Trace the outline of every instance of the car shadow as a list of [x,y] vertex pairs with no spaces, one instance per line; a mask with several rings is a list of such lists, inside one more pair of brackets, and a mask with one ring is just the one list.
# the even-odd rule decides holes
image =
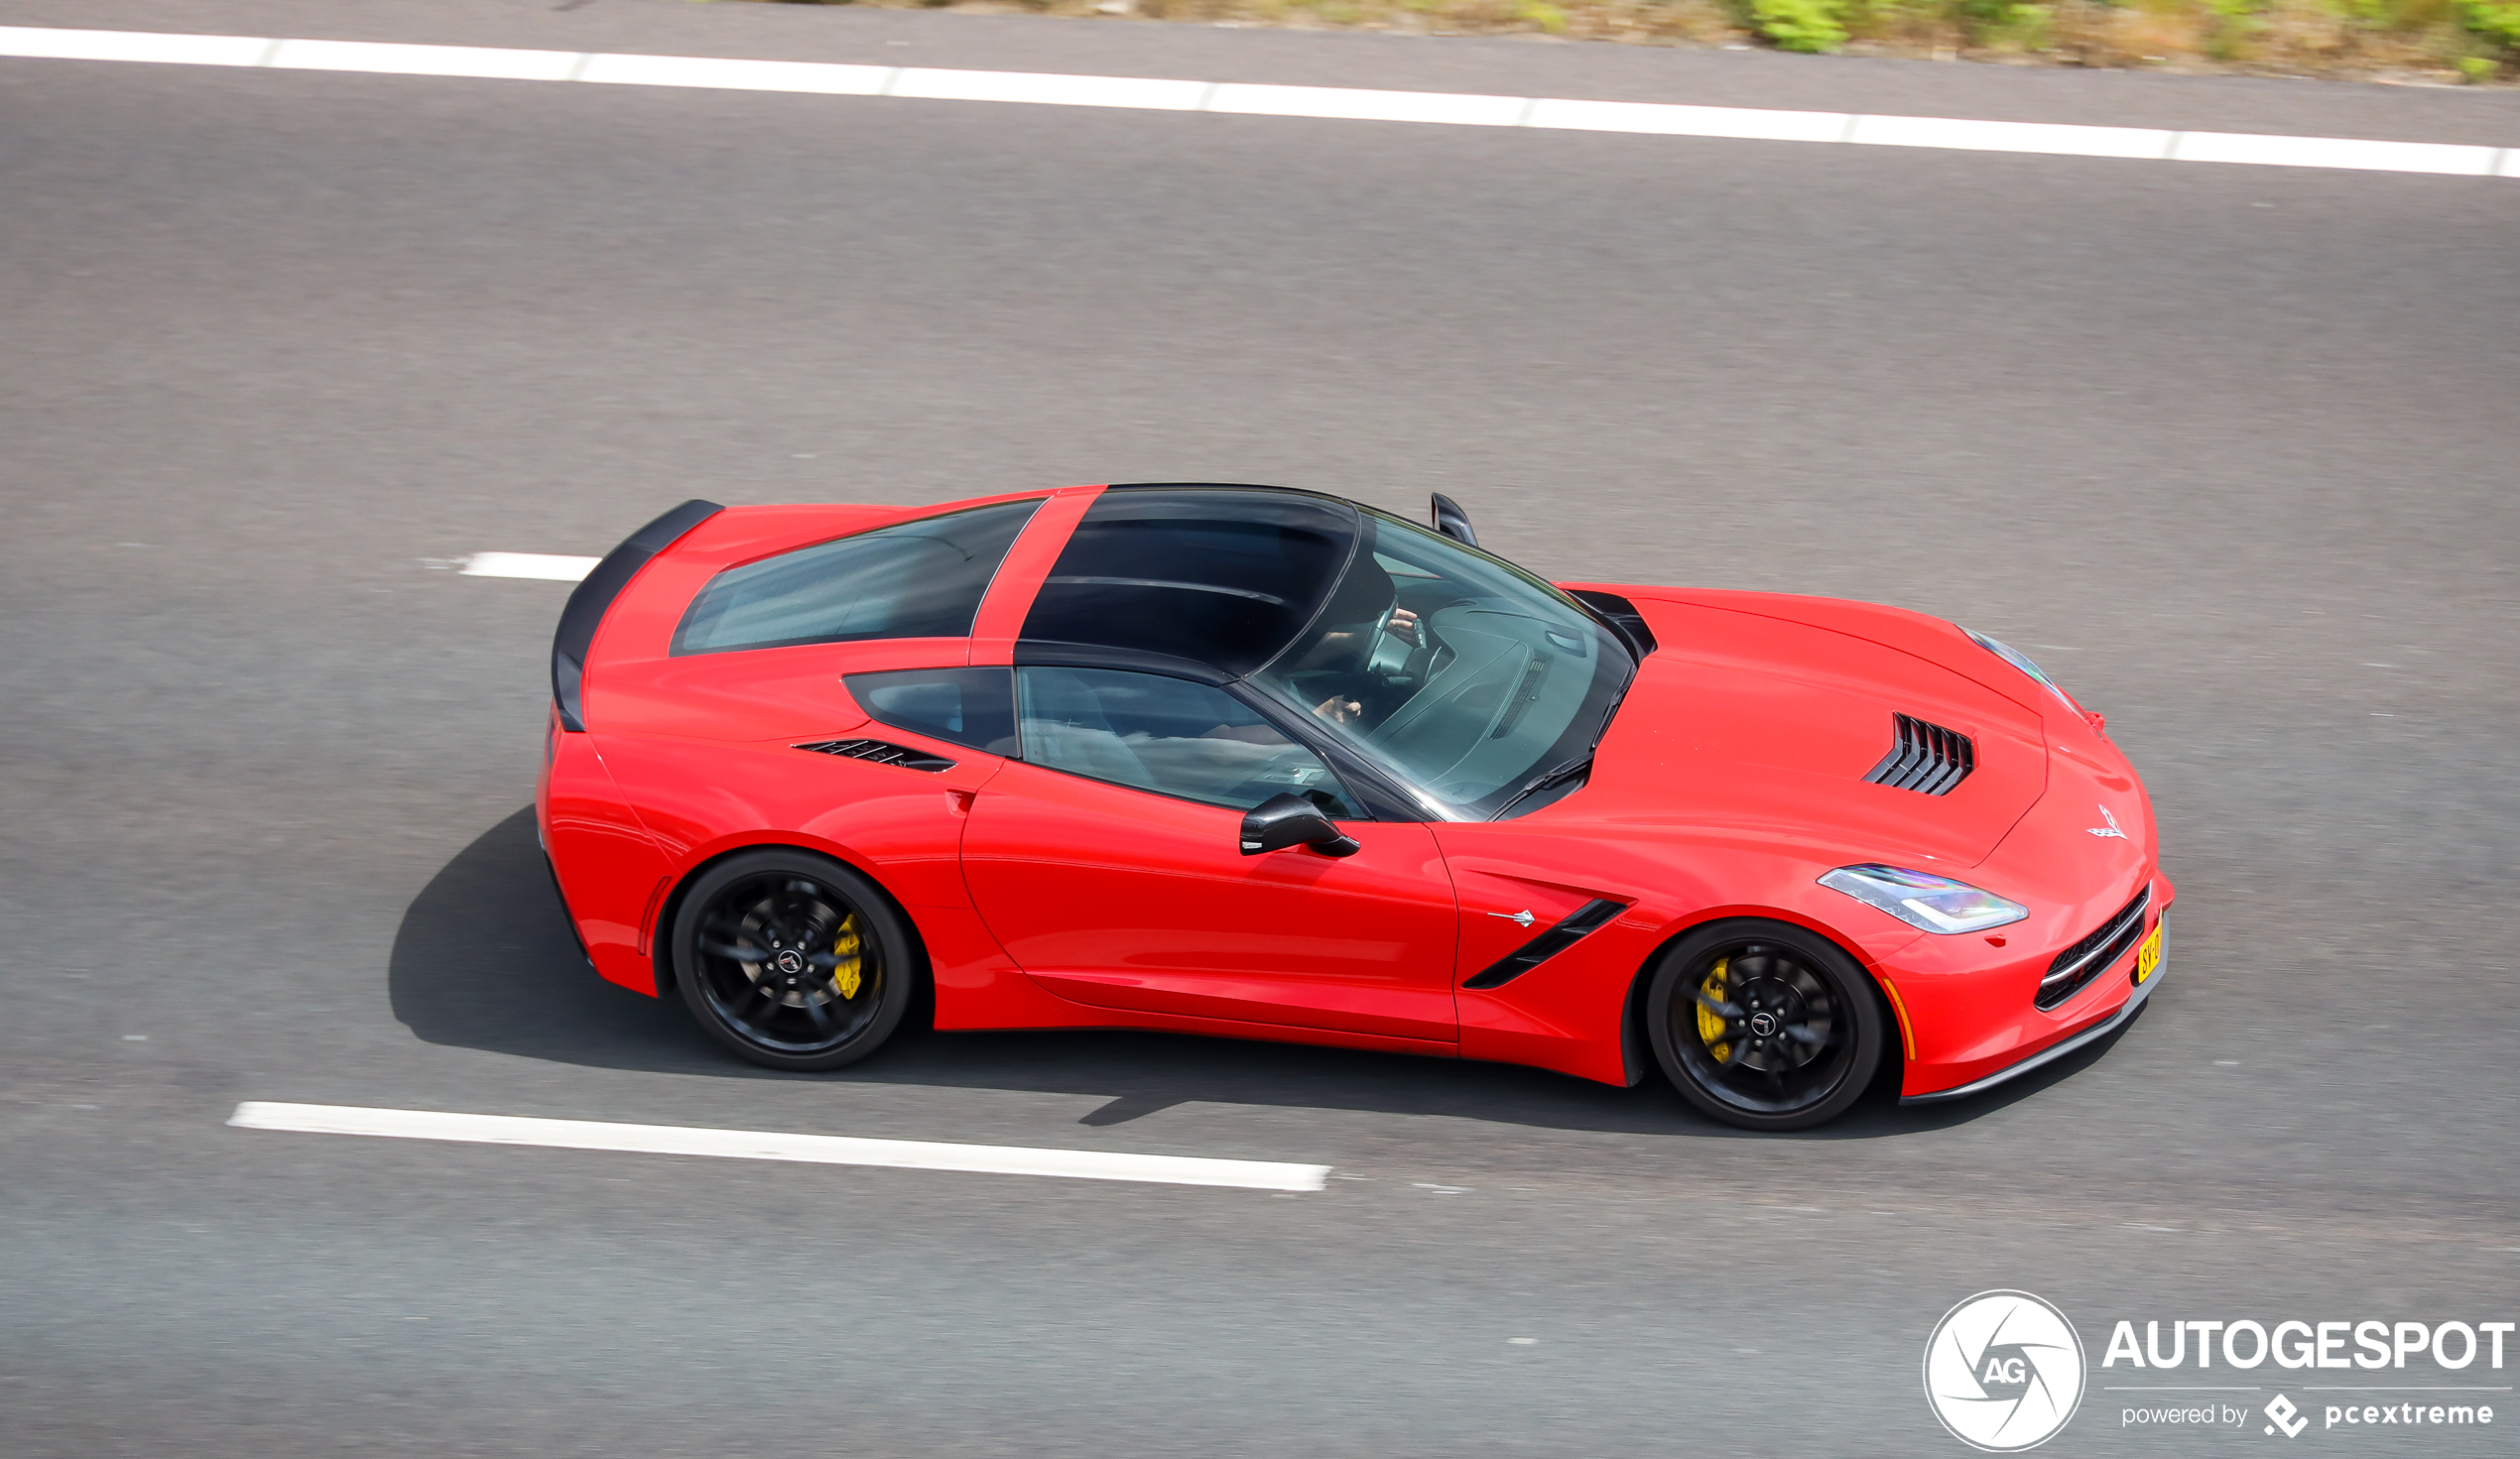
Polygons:
[[544,867],[528,807],[495,824],[444,866],[415,898],[399,926],[389,961],[389,991],[394,1016],[424,1041],[586,1066],[730,1078],[826,1081],[1104,1096],[1078,1123],[1107,1128],[1190,1102],[1446,1116],[1535,1128],[1713,1139],[1850,1140],[1915,1135],[1971,1123],[2067,1080],[2105,1055],[2114,1036],[1982,1095],[1942,1105],[1902,1107],[1895,1100],[1890,1071],[1848,1115],[1821,1129],[1779,1137],[1737,1132],[1697,1114],[1657,1078],[1630,1090],[1511,1065],[1133,1031],[1070,1031],[957,1033],[907,1031],[868,1062],[829,1075],[789,1075],[745,1065],[700,1034],[678,1001],[634,993],[595,977],[576,948]]

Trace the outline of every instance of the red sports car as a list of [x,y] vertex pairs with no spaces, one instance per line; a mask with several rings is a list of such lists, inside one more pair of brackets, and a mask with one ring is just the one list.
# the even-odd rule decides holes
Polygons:
[[1913,612],[1823,598],[1617,584],[1551,584],[1479,548],[1465,516],[1438,496],[1433,530],[1324,494],[1241,485],[1083,486],[927,508],[683,505],[629,538],[577,587],[561,619],[538,824],[570,919],[601,976],[653,996],[674,989],[716,1040],[771,1068],[827,1070],[869,1055],[923,1000],[939,1029],[1149,1028],[1516,1062],[1630,1086],[1658,1067],[1698,1109],[1750,1130],[1799,1129],[1844,1112],[1892,1059],[1908,1101],[1967,1096],[2109,1033],[2131,1020],[2157,983],[2168,903],[2147,792],[2101,724],[2004,644]]

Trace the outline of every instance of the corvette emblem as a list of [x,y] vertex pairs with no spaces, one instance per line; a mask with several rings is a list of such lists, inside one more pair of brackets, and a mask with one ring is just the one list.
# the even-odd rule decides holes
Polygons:
[[1512,913],[1488,912],[1490,916],[1514,921],[1524,928],[1528,928],[1535,920],[1533,913],[1527,910]]
[[2103,804],[2098,807],[2101,815],[2107,824],[2103,827],[2088,828],[2087,833],[2097,837],[2127,839],[2112,812]]

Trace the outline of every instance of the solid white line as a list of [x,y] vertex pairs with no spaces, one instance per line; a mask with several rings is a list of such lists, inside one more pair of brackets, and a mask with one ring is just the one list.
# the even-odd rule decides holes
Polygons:
[[1196,111],[1204,86],[1197,81],[904,67],[889,94],[909,98],[1091,106],[1141,110]]
[[1934,118],[1870,115],[1859,117],[1848,140],[1856,144],[2040,154],[2146,159],[2163,157],[2170,140],[2168,132],[2153,129],[1977,121]]
[[1207,109],[1215,113],[1484,126],[1514,126],[1519,119],[1527,99],[1520,97],[1301,86],[1219,83]]
[[1802,142],[1837,142],[1852,120],[1846,114],[1630,102],[1614,102],[1541,98],[1533,108],[1528,124],[1532,128]]
[[888,72],[888,67],[801,62],[651,56],[597,54],[590,56],[578,79],[591,82],[850,95],[877,95]]
[[581,60],[579,53],[467,47],[362,43],[288,39],[266,63],[276,68],[531,80],[565,80]]
[[2182,134],[2172,158],[2178,161],[2476,176],[2491,176],[2496,149],[2484,147],[2190,131]]
[[1664,104],[1084,75],[889,67],[849,64],[0,26],[0,57],[202,64],[809,93],[1614,133],[2508,178],[2520,177],[2520,149],[2367,140]]
[[490,551],[475,553],[464,560],[459,572],[469,575],[575,582],[583,579],[601,559],[589,556]]
[[257,1130],[947,1171],[1050,1176],[1285,1191],[1322,1191],[1329,1166],[1298,1163],[924,1142],[251,1101],[238,1104],[227,1125]]
[[247,66],[258,65],[279,43],[268,38],[61,29],[0,27],[0,55],[30,58]]

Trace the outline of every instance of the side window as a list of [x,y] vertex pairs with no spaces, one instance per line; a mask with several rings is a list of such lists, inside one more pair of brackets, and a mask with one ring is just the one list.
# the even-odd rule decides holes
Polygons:
[[1002,668],[959,668],[847,674],[842,680],[850,695],[878,722],[1009,758],[1017,753],[1012,670]]
[[1018,711],[1025,760],[1044,767],[1164,794],[1242,810],[1283,792],[1304,794],[1334,818],[1362,818],[1328,767],[1251,710],[1219,689],[1162,675],[1117,670],[1027,667],[1016,670]]
[[694,600],[675,635],[671,652],[677,656],[784,646],[889,638],[966,637],[991,579],[1014,540],[1041,503],[1031,499],[885,527],[728,569],[713,578]]

